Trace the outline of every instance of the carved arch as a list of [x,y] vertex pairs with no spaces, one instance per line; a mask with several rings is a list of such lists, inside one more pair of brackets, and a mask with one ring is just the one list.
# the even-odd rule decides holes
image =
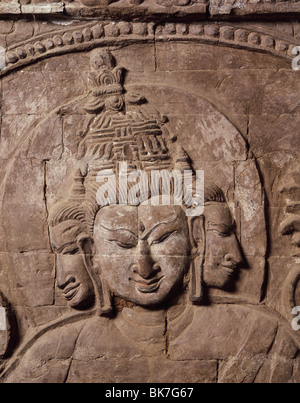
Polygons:
[[6,49],[6,66],[0,73],[0,78],[19,68],[22,68],[46,58],[79,51],[87,51],[99,46],[112,46],[125,45],[133,43],[150,43],[170,41],[177,41],[194,42],[232,47],[270,54],[288,61],[292,60],[292,49],[297,45],[293,38],[283,39],[271,32],[255,30],[251,27],[241,27],[237,24],[213,23],[168,23],[155,25],[154,23],[108,22],[84,24],[51,33],[36,36],[26,41],[14,44]]

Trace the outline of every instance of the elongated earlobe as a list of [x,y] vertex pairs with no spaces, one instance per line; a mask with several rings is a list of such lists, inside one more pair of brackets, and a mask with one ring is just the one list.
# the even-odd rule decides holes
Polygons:
[[203,258],[201,257],[197,257],[193,260],[191,270],[191,279],[190,300],[195,304],[199,304],[202,302],[204,293],[203,286]]
[[192,252],[191,277],[190,284],[190,299],[192,303],[196,304],[200,304],[203,300],[204,290],[203,271],[205,256],[205,221],[204,216],[200,216],[192,219],[190,229],[192,236],[192,245],[193,243]]
[[195,248],[198,254],[199,252],[203,255],[205,248],[205,218],[204,216],[200,216],[198,217],[193,217],[191,221],[191,231],[193,244],[194,250]]
[[110,289],[107,283],[103,278],[101,281],[101,290],[100,297],[101,295],[100,302],[100,310],[99,314],[104,316],[109,315],[112,311],[113,310],[112,305],[112,301]]
[[85,235],[81,235],[77,241],[80,248],[82,250],[84,262],[86,269],[94,285],[97,311],[100,316],[109,315],[112,311],[111,294],[108,285],[104,279],[100,279],[100,275],[96,275],[94,268],[94,261],[93,257],[94,247],[94,243],[92,237]]

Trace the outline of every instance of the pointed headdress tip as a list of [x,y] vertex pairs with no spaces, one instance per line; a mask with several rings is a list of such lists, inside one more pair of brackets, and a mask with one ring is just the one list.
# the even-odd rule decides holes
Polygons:
[[90,64],[92,69],[98,71],[99,71],[103,68],[113,69],[116,65],[116,61],[114,57],[110,51],[106,49],[96,49],[91,52],[90,57]]
[[188,154],[183,147],[180,146],[177,142],[177,137],[173,137],[169,136],[170,146],[170,151],[173,155],[174,167],[175,170],[178,170],[182,172],[186,171],[186,174],[193,174],[195,173],[192,165],[192,161]]
[[92,73],[89,75],[92,83],[92,90],[84,109],[90,114],[98,114],[105,110],[110,110],[115,112],[122,111],[125,106],[124,94],[125,92],[123,85],[124,77],[124,68],[120,67],[116,67],[116,62],[114,57],[109,50],[103,49],[94,49],[90,55],[90,64]]
[[84,174],[83,176],[81,168],[77,168],[73,177],[73,181],[71,190],[69,198],[69,200],[75,202],[80,203],[84,201],[85,197]]

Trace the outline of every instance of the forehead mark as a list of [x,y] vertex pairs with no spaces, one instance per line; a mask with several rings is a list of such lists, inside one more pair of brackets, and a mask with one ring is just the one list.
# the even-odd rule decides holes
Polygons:
[[141,233],[141,234],[146,230],[145,226],[141,220],[139,220],[139,233]]

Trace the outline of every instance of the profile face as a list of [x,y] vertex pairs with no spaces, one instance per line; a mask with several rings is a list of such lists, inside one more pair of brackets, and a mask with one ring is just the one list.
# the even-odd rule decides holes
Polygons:
[[234,231],[234,222],[232,218],[231,213],[226,203],[211,203],[205,207],[206,252],[203,277],[207,286],[215,288],[224,288],[229,284],[233,276],[243,261],[239,244]]
[[67,300],[69,306],[76,309],[81,309],[86,308],[91,305],[94,299],[94,288],[93,283],[87,271],[85,264],[85,256],[77,241],[78,236],[81,232],[78,222],[70,220],[62,223],[50,229],[52,247],[56,255],[57,286],[62,290],[63,297]]
[[166,301],[175,290],[182,286],[183,278],[189,267],[190,246],[187,219],[181,206],[153,206],[149,205],[131,206],[116,205],[105,207],[98,212],[95,222],[94,238],[96,253],[96,261],[100,268],[101,274],[107,282],[112,292],[117,296],[142,306],[156,306]]

